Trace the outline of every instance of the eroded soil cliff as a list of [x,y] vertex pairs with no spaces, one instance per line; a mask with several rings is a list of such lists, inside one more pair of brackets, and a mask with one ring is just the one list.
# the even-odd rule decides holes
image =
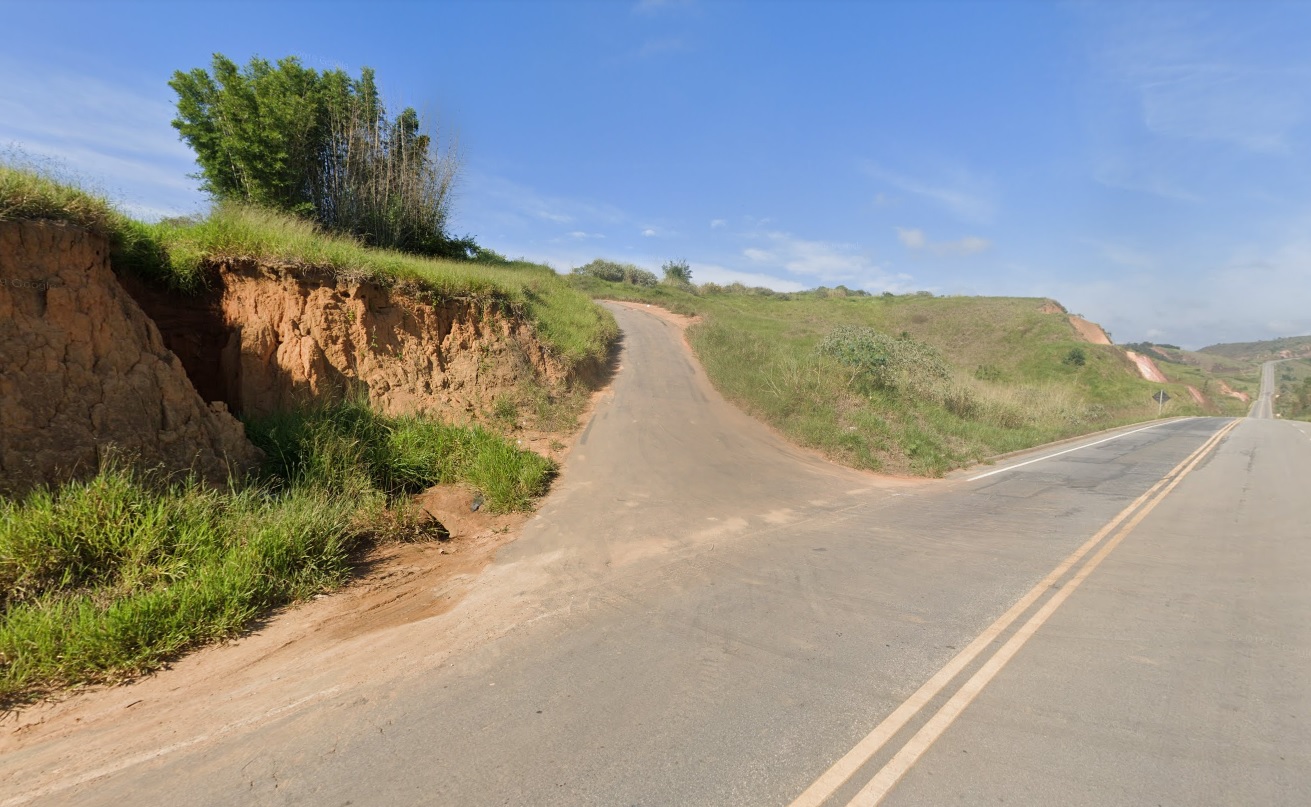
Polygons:
[[204,294],[186,297],[163,293],[129,281],[129,289],[160,327],[165,343],[181,358],[198,390],[207,400],[223,402],[241,415],[260,415],[353,394],[367,395],[373,404],[389,414],[424,410],[454,420],[473,419],[492,406],[496,398],[529,381],[553,387],[569,382],[570,367],[550,355],[524,320],[474,299],[425,303],[421,290],[389,288],[373,281],[347,278],[303,267],[262,265],[251,261],[229,261],[211,267],[209,289]]
[[258,452],[245,438],[243,428],[222,403],[208,403],[195,391],[179,359],[166,347],[156,326],[119,284],[110,267],[106,240],[76,228],[49,222],[0,222],[0,493],[20,493],[41,484],[53,484],[94,473],[106,452],[117,451],[126,459],[176,472],[191,471],[216,484],[243,472],[259,460]]

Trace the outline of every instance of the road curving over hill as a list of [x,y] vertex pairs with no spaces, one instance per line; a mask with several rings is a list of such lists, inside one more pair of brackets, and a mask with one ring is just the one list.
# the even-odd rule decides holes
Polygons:
[[451,610],[352,638],[309,663],[212,688],[198,704],[160,686],[145,707],[132,736],[107,717],[88,730],[34,726],[0,754],[0,804],[307,804],[758,805],[1007,803],[1301,804],[1311,792],[1311,653],[1311,550],[1301,526],[1311,522],[1301,490],[1311,470],[1311,435],[1279,421],[1195,418],[1131,427],[928,482],[886,479],[834,466],[788,444],[720,399],[695,363],[673,319],[640,306],[612,305],[624,333],[622,368],[569,458],[562,481],[538,515]]

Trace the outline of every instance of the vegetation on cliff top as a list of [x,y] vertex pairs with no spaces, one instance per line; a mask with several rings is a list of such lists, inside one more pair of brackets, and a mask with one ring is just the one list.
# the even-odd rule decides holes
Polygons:
[[129,218],[102,196],[80,188],[74,180],[13,160],[0,163],[0,220],[57,220],[85,228],[110,240],[114,270],[131,272],[156,285],[183,293],[198,291],[205,285],[207,268],[220,259],[246,258],[315,270],[392,285],[433,302],[463,298],[491,307],[516,311],[534,326],[543,343],[570,363],[602,359],[618,331],[611,316],[548,267],[491,256],[479,262],[433,259],[402,252],[367,247],[355,238],[328,234],[306,219],[249,205],[219,204],[203,217],[148,224]]
[[168,84],[178,95],[173,125],[196,154],[204,189],[216,200],[253,204],[312,220],[331,232],[353,236],[366,244],[436,257],[471,258],[478,248],[472,238],[454,238],[447,232],[450,198],[460,164],[452,148],[439,151],[436,135],[423,125],[413,107],[390,117],[377,89],[373,71],[366,67],[356,79],[340,69],[317,71],[288,56],[274,64],[257,57],[241,68],[221,54],[214,54],[210,70],[176,71]]

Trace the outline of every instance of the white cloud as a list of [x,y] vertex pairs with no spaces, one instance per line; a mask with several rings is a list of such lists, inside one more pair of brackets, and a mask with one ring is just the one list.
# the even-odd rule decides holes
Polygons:
[[904,246],[914,251],[922,250],[938,256],[967,256],[985,251],[991,247],[991,242],[984,238],[973,236],[967,236],[955,241],[941,242],[931,242],[921,229],[908,229],[899,227],[896,228],[899,239]]
[[175,113],[167,87],[146,89],[110,82],[101,77],[37,69],[0,60],[0,142],[33,159],[50,158],[58,161],[60,173],[70,173],[110,196],[115,201],[155,217],[193,211],[205,201],[197,182],[186,176],[197,171],[190,149],[180,141],[170,123]]
[[591,233],[584,231],[572,231],[567,234],[569,238],[577,240],[596,240],[605,238],[605,234]]
[[486,218],[509,225],[523,225],[523,219],[575,225],[578,231],[598,230],[628,222],[629,218],[623,211],[610,204],[583,199],[541,193],[535,189],[500,176],[470,168],[466,170],[461,185],[469,190],[461,196],[460,207],[485,212]]
[[727,226],[727,221],[724,219],[712,219],[709,226],[713,229],[718,229],[723,228]]
[[778,291],[801,291],[807,286],[794,280],[783,279],[776,276],[759,273],[745,272],[710,263],[691,262],[694,281],[698,283],[711,282],[726,285],[737,282],[752,287],[765,287]]
[[[1084,7],[1084,11],[1098,23],[1102,40],[1097,62],[1113,82],[1131,93],[1143,129],[1164,139],[1218,141],[1252,152],[1287,152],[1291,133],[1308,117],[1306,84],[1310,76],[1306,67],[1265,66],[1260,48],[1252,49],[1249,37],[1262,35],[1259,29],[1244,31],[1241,25],[1222,27],[1204,6],[1166,5],[1114,5]],[[1275,21],[1270,14],[1249,17],[1268,25]]]
[[806,286],[839,284],[872,290],[909,291],[910,276],[893,272],[888,264],[879,262],[869,253],[857,245],[845,243],[803,239],[786,232],[766,231],[750,236],[765,242],[744,248],[742,254],[767,273],[770,268],[791,276],[790,281],[801,283]]
[[1156,268],[1157,262],[1153,257],[1143,252],[1116,243],[1089,238],[1082,241],[1098,249],[1105,258],[1115,264],[1136,269],[1149,270]]
[[886,183],[900,190],[923,198],[945,209],[959,218],[979,222],[990,221],[995,211],[995,204],[984,182],[964,171],[954,171],[950,181],[928,182],[885,168],[871,161],[865,161],[861,164],[862,172],[874,179]]
[[653,237],[658,234],[656,230],[652,228],[647,228],[641,231],[642,236],[647,237]]
[[902,244],[908,248],[913,249],[921,249],[926,245],[927,241],[923,231],[916,229],[907,229],[899,227],[897,228],[898,237]]
[[1311,241],[1297,238],[1275,249],[1243,249],[1210,265],[1193,266],[1184,282],[1177,275],[1156,271],[1100,271],[1091,266],[1084,275],[1094,280],[1053,285],[1045,284],[1040,293],[1055,296],[1072,310],[1079,311],[1115,333],[1118,342],[1163,338],[1191,349],[1218,342],[1245,341],[1311,333],[1311,310],[1306,305],[1306,296],[1289,290],[1311,288]]

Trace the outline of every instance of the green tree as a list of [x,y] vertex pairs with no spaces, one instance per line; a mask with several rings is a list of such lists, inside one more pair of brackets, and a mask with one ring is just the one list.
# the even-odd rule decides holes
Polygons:
[[452,152],[440,153],[411,107],[391,119],[380,99],[372,69],[364,68],[357,80],[341,70],[318,72],[289,57],[274,64],[255,57],[242,69],[221,54],[214,55],[210,72],[202,68],[176,72],[168,84],[178,94],[175,128],[196,153],[204,188],[218,199],[254,203],[313,218],[327,229],[353,235],[373,245],[423,253],[468,258],[478,250],[472,238],[454,239],[446,233],[449,199],[459,165]]

